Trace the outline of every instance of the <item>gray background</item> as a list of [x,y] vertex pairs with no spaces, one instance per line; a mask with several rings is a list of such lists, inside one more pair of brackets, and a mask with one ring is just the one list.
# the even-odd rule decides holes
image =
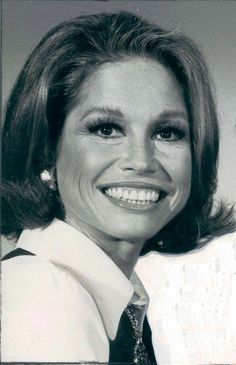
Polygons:
[[2,21],[3,81],[3,104],[6,99],[17,75],[21,69],[26,58],[47,31],[55,25],[65,20],[76,16],[104,11],[112,11],[120,9],[129,10],[141,15],[154,22],[167,28],[178,28],[195,40],[205,54],[215,85],[220,120],[221,136],[221,143],[219,173],[219,185],[216,197],[221,197],[230,202],[236,202],[236,64],[236,2],[232,1],[120,1],[114,1],[42,0],[2,0]]

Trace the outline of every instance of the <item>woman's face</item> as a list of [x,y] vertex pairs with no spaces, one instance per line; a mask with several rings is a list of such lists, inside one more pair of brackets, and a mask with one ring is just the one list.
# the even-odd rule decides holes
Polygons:
[[182,210],[189,197],[191,182],[191,153],[187,112],[180,88],[173,74],[157,62],[143,59],[135,59],[120,62],[104,64],[94,73],[82,87],[78,103],[67,115],[59,149],[59,153],[56,166],[59,191],[66,210],[66,221],[89,236],[105,239],[115,239],[133,242],[143,241],[153,236]]

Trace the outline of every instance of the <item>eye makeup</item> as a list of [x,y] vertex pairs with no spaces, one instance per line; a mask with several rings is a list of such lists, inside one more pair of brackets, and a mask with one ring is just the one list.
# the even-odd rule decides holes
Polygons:
[[110,118],[109,116],[104,116],[106,117],[98,117],[94,119],[92,119],[86,122],[86,128],[89,133],[96,135],[102,138],[120,138],[125,135],[124,134],[124,130],[122,126],[118,122],[114,121],[114,118]]
[[[122,118],[122,119],[115,117],[112,115],[97,115],[92,116],[81,123],[80,127],[80,131],[105,139],[111,139],[120,138],[128,135],[130,128],[132,129],[133,123],[127,122]],[[144,124],[143,133],[151,139],[159,141],[172,142],[183,140],[189,136],[189,130],[188,123],[184,120],[173,118],[170,117],[170,119],[165,119],[157,120],[150,124],[147,122]]]
[[153,135],[153,139],[161,140],[164,141],[169,142],[181,140],[185,138],[187,134],[187,127],[181,125],[183,124],[179,122],[164,122],[166,123],[157,126],[154,130]]

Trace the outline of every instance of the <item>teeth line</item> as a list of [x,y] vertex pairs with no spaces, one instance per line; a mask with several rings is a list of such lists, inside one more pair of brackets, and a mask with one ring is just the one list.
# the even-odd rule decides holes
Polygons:
[[106,188],[104,193],[113,198],[133,204],[140,204],[142,205],[147,204],[145,205],[150,204],[157,201],[159,197],[160,193],[159,191],[148,189],[143,189],[123,188],[120,187],[116,188]]

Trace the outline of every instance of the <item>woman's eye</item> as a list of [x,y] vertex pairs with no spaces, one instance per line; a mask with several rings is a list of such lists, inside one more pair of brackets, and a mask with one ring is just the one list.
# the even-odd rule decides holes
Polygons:
[[185,131],[175,127],[169,127],[167,128],[163,128],[155,133],[155,137],[157,140],[168,141],[174,141],[181,140],[185,135]]
[[97,125],[96,125],[89,128],[91,133],[92,133],[102,138],[119,138],[123,136],[122,130],[120,126],[119,126],[114,123],[105,123]]

